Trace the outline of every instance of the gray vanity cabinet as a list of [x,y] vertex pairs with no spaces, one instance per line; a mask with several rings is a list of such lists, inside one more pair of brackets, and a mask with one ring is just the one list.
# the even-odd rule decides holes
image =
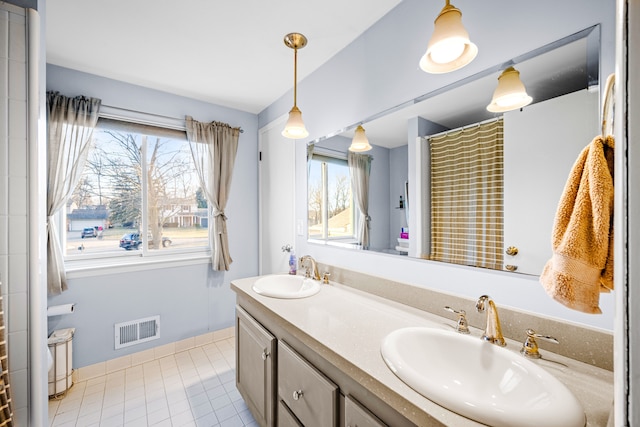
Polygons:
[[[338,387],[331,381],[303,358],[283,341],[278,341],[278,394],[281,404],[285,404],[298,421],[306,427],[333,427],[337,426],[338,406]],[[289,424],[279,422],[279,426]]]
[[285,403],[280,399],[278,406],[278,419],[277,423],[278,427],[304,427],[297,419]]
[[387,427],[384,423],[350,396],[345,396],[345,427]]
[[264,328],[240,307],[236,305],[236,386],[252,413],[257,423],[263,427],[270,427],[275,425],[275,405],[276,401],[275,378],[276,363],[274,359],[276,352],[277,339]]
[[[295,338],[283,331],[278,323],[258,312],[255,318],[252,309],[236,305],[236,384],[238,389],[258,424],[263,427],[387,427],[384,423],[346,392],[342,392],[338,383],[341,377],[330,364],[325,363],[322,359],[314,359],[313,365],[302,354],[304,347],[295,348],[290,345],[287,337]],[[384,410],[384,414],[391,419],[400,421],[386,422],[395,427],[413,425],[401,417],[376,405],[376,412]],[[349,384],[345,389],[353,390],[353,384]],[[329,377],[329,372],[333,372],[333,376]],[[362,389],[365,396],[367,390]]]

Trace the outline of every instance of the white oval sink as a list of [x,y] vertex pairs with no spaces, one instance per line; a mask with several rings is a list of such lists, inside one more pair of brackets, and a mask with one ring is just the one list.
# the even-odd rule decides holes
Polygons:
[[480,338],[432,328],[416,327],[396,330],[383,339],[381,349],[382,357],[390,369],[405,383],[430,400],[458,414],[492,426],[509,426],[584,427],[586,421],[583,408],[575,397],[563,384],[544,369],[518,354],[481,340]]
[[314,295],[320,291],[320,282],[302,276],[292,275],[271,275],[257,279],[253,286],[253,290],[258,294],[270,297],[287,299],[304,298]]

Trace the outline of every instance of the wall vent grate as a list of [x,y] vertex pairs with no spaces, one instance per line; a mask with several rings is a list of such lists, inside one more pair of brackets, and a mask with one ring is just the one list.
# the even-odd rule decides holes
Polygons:
[[125,347],[149,341],[160,338],[160,315],[116,324],[115,325],[115,349],[119,349]]

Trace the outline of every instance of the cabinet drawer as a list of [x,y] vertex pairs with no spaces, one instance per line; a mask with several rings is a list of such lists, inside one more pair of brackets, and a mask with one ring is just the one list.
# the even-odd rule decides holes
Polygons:
[[278,341],[278,367],[277,371],[278,379],[278,393],[280,398],[302,424],[306,427],[334,427],[337,423],[337,386],[299,355],[283,341]]
[[296,418],[291,411],[283,401],[279,401],[278,408],[278,421],[277,423],[278,427],[304,427]]
[[376,416],[371,413],[350,396],[345,396],[345,427],[386,427],[386,425],[379,420]]

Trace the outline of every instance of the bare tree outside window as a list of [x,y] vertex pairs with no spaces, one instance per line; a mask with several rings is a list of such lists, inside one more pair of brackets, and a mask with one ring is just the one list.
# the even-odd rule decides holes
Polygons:
[[308,234],[311,239],[341,239],[354,237],[354,217],[352,209],[352,197],[349,172],[346,160],[334,159],[328,159],[323,156],[314,156],[309,163],[308,195]]
[[[164,137],[103,129],[99,125],[94,134],[94,147],[88,159],[81,179],[72,197],[73,204],[67,208],[67,254],[77,254],[76,247],[82,252],[118,251],[134,249],[156,250],[169,247],[181,247],[206,246],[208,241],[208,212],[198,195],[198,183],[187,141]],[[83,229],[92,227],[104,232],[105,242],[90,240],[90,233],[80,233]],[[102,238],[103,234],[95,233]],[[127,238],[131,241],[123,243]]]

